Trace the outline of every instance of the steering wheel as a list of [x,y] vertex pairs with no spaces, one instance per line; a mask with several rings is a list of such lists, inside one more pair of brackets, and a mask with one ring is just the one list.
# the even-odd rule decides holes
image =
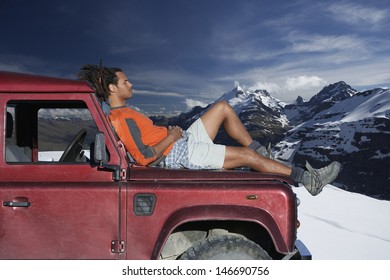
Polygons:
[[59,160],[59,162],[75,162],[77,158],[82,150],[82,144],[87,134],[87,130],[83,127],[77,134],[70,143],[69,143],[64,152]]

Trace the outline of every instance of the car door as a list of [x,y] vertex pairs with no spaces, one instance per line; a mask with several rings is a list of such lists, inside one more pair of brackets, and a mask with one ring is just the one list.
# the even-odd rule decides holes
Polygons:
[[[14,99],[6,104],[7,112],[0,116],[1,128],[5,130],[1,145],[0,163],[0,259],[115,259],[119,257],[117,245],[120,235],[121,207],[122,195],[119,183],[114,181],[111,173],[100,169],[91,159],[89,144],[93,141],[93,135],[101,125],[94,122],[89,111],[87,102],[52,101],[48,103],[41,104],[39,100],[25,96],[20,100]],[[90,135],[85,138],[81,151],[76,158],[65,161],[59,160],[80,129],[86,129]],[[14,149],[25,154],[25,158],[16,156],[10,157],[10,145],[15,145]],[[11,122],[6,120],[9,115],[13,118],[13,130],[6,131]],[[12,136],[11,132],[17,136]]]
[[25,182],[21,183],[7,184],[2,183],[0,187],[0,199],[2,203],[0,210],[0,259],[115,259],[117,255],[111,252],[111,242],[117,239],[118,229],[118,189],[98,183],[76,187],[71,183],[58,183],[54,185],[43,182]]

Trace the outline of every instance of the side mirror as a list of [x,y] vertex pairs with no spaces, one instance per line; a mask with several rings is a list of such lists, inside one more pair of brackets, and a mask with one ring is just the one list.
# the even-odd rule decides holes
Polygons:
[[98,132],[95,137],[94,154],[94,160],[99,163],[100,166],[107,162],[107,157],[105,141],[103,132]]
[[94,155],[94,161],[99,164],[98,169],[103,170],[111,171],[113,172],[113,176],[112,177],[114,181],[119,181],[122,179],[119,165],[115,165],[107,164],[108,159],[108,155],[106,152],[106,148],[104,134],[103,132],[99,132],[95,134]]

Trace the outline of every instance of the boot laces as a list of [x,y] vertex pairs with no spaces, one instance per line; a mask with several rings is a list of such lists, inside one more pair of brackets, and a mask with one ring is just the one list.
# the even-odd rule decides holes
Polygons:
[[323,184],[320,177],[325,173],[327,172],[328,167],[324,167],[320,169],[314,169],[307,161],[306,166],[306,167],[309,172],[311,176],[310,177],[312,189],[313,187],[317,190],[321,188]]

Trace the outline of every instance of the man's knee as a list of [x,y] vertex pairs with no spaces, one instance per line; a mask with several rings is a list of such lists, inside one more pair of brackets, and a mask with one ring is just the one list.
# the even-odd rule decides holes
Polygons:
[[221,102],[220,100],[217,104],[223,108],[232,108],[228,102],[229,101],[223,100]]
[[250,160],[248,161],[256,160],[259,156],[254,150],[248,147],[238,147],[236,156],[239,157],[244,160]]
[[220,112],[229,113],[234,112],[234,110],[228,102],[229,101],[224,100],[222,101],[217,102],[214,106],[216,106]]

